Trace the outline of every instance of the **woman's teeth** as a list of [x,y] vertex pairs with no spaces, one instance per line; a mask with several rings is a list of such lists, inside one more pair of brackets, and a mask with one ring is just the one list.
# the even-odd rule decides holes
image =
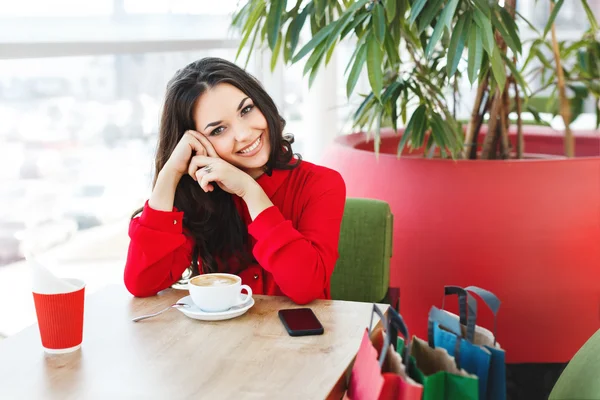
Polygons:
[[245,154],[249,153],[256,149],[260,144],[261,140],[261,139],[260,135],[259,138],[249,147],[245,149],[240,151],[240,153]]

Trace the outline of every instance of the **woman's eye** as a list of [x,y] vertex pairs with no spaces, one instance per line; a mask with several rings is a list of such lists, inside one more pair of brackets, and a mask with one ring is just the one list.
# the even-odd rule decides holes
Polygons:
[[246,106],[246,107],[242,109],[241,114],[244,115],[251,111],[252,110],[254,106],[253,105],[250,105]]
[[213,130],[210,134],[210,136],[215,136],[220,134],[225,129],[222,127],[217,127],[217,128]]

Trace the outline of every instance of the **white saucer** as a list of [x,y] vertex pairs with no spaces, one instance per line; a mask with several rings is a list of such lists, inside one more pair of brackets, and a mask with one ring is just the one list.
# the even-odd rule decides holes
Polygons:
[[231,319],[242,315],[252,307],[255,303],[254,299],[252,298],[242,307],[235,307],[232,309],[220,312],[206,312],[197,307],[193,302],[190,295],[183,298],[177,301],[179,303],[185,303],[191,307],[180,307],[176,308],[189,318],[206,321],[215,321]]

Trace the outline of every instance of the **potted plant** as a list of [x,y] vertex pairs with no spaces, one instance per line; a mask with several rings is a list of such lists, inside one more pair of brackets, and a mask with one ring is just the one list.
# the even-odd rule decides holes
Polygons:
[[[543,31],[529,42],[522,39],[518,22],[529,23],[515,10],[516,0],[505,0],[503,5],[491,0],[315,0],[311,1],[251,0],[244,3],[231,22],[242,30],[240,49],[267,46],[272,50],[272,64],[305,62],[304,71],[311,85],[320,67],[330,59],[339,41],[349,38],[356,47],[346,70],[346,94],[352,95],[361,72],[366,69],[371,89],[354,113],[354,126],[363,132],[338,137],[322,162],[339,170],[345,178],[349,196],[378,198],[389,202],[396,217],[391,283],[402,288],[402,313],[418,335],[426,334],[426,309],[440,301],[443,284],[476,284],[494,291],[505,302],[498,321],[498,336],[511,363],[565,363],[599,326],[597,316],[598,284],[590,285],[590,275],[598,279],[600,231],[598,208],[600,201],[600,143],[596,136],[582,142],[570,133],[570,97],[575,99],[586,94],[600,95],[598,67],[600,60],[598,25],[586,0],[581,0],[591,28],[578,42],[559,42],[553,25],[564,0],[551,1],[552,10]],[[528,110],[539,120],[534,104],[539,88],[555,90],[559,99],[559,111],[566,125],[564,138],[523,126],[522,111]],[[477,88],[469,120],[463,125],[457,116],[456,96],[460,82],[466,80]],[[547,331],[556,319],[573,327],[571,335]],[[589,158],[575,158],[575,141]],[[302,28],[310,29],[310,38],[300,46]],[[548,153],[552,157],[531,156],[527,153]],[[564,157],[556,146],[564,140]],[[510,115],[515,115],[516,126],[510,126]]]

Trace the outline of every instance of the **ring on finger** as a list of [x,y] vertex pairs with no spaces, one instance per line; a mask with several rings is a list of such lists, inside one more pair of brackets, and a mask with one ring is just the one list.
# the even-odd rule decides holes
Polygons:
[[203,169],[206,173],[210,173],[212,172],[212,168],[211,165],[205,165],[207,166],[203,167]]

